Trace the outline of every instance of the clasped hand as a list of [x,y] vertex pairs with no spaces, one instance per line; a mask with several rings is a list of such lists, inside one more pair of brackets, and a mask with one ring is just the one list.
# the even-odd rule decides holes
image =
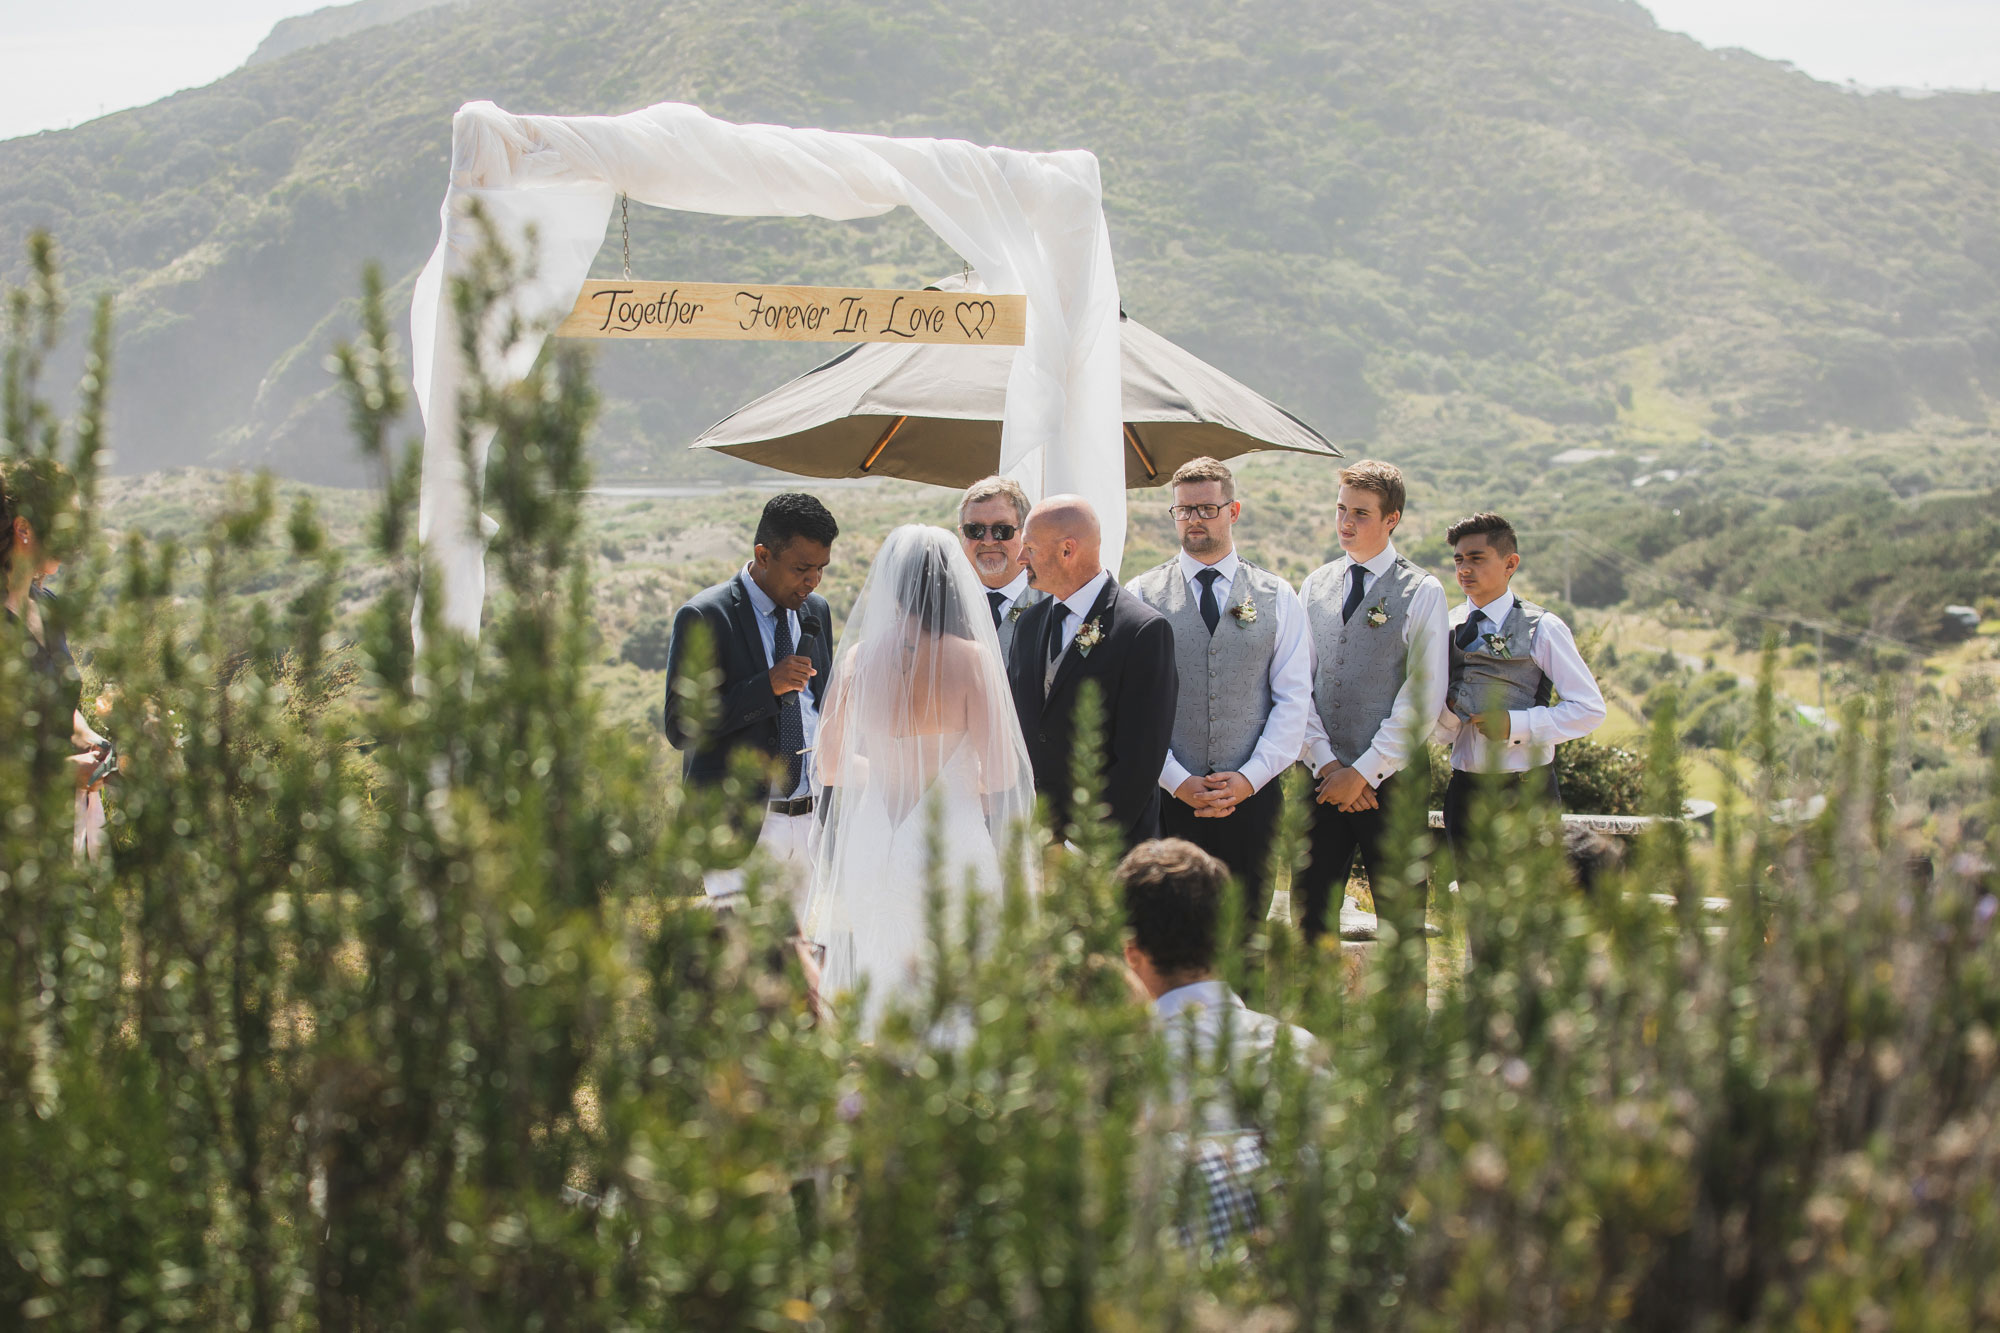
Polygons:
[[1194,809],[1196,818],[1221,818],[1232,814],[1236,806],[1253,794],[1253,787],[1240,772],[1222,772],[1201,776],[1189,776],[1175,790],[1175,797]]
[[1361,773],[1334,760],[1319,770],[1316,797],[1317,803],[1330,804],[1342,812],[1353,813],[1379,808],[1377,793]]

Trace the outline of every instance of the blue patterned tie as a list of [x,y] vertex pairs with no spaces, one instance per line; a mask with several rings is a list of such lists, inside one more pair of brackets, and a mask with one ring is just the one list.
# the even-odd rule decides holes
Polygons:
[[1195,579],[1202,584],[1199,605],[1199,611],[1211,636],[1215,633],[1219,623],[1220,611],[1215,594],[1215,585],[1220,576],[1219,571],[1211,568],[1198,572]]
[[1351,563],[1350,568],[1350,587],[1343,606],[1342,619],[1344,624],[1350,620],[1363,601],[1365,569],[1360,563]]
[[[776,799],[790,799],[799,788],[803,774],[805,738],[803,713],[799,695],[795,693],[781,698],[778,726],[780,751],[785,763],[786,776],[784,790]],[[774,610],[774,664],[794,654],[789,614],[782,607]]]

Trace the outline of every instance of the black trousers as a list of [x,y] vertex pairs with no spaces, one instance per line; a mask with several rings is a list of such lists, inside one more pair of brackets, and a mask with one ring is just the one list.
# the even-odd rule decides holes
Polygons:
[[1444,835],[1461,878],[1472,851],[1470,817],[1473,806],[1482,791],[1491,792],[1495,809],[1513,809],[1532,797],[1544,802],[1549,810],[1561,810],[1561,792],[1553,763],[1514,773],[1473,773],[1453,768],[1443,801]]
[[1236,807],[1230,815],[1220,818],[1197,818],[1194,809],[1172,795],[1164,795],[1161,814],[1161,836],[1186,839],[1223,862],[1238,881],[1244,891],[1245,935],[1255,930],[1268,912],[1268,872],[1271,844],[1282,803],[1282,780],[1274,779]]
[[[1393,908],[1409,909],[1410,905],[1384,903],[1385,894],[1394,892],[1379,872],[1388,807],[1405,783],[1401,773],[1387,777],[1376,791],[1378,808],[1349,814],[1327,804],[1313,803],[1309,842],[1309,864],[1293,881],[1293,917],[1309,940],[1318,938],[1328,928],[1327,917],[1330,902],[1336,917],[1357,854],[1368,873],[1378,915]],[[1414,904],[1415,920],[1422,921],[1427,903]]]

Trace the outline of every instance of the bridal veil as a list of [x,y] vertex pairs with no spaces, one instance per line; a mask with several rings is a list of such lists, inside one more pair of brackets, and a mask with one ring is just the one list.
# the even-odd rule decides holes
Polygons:
[[826,947],[820,988],[829,998],[868,982],[863,1029],[871,1031],[889,997],[913,989],[925,957],[927,892],[935,882],[955,929],[967,890],[997,896],[1005,867],[1033,815],[1032,775],[985,591],[952,534],[937,527],[906,525],[889,533],[840,636],[814,753],[814,790],[823,821],[804,921],[806,937]]

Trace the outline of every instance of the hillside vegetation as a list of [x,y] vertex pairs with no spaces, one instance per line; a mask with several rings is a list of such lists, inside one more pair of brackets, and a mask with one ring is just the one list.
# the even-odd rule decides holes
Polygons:
[[[1530,443],[1638,444],[1949,427],[1984,432],[2000,375],[2000,98],[1858,96],[1739,52],[1710,52],[1617,0],[1298,0],[1243,6],[1212,0],[822,4],[491,0],[438,7],[259,61],[212,85],[70,130],[0,143],[0,268],[15,278],[20,235],[38,225],[58,233],[76,285],[119,293],[122,387],[112,431],[122,469],[252,461],[315,480],[353,479],[322,358],[351,323],[354,274],[372,256],[406,286],[435,241],[454,108],[482,96],[521,112],[614,112],[679,98],[726,117],[1097,152],[1127,308],[1338,437],[1372,439],[1404,455]],[[641,209],[634,218],[634,267],[657,276],[886,283],[926,280],[957,260],[906,213],[862,225],[671,216]],[[689,474],[676,446],[739,402],[812,361],[812,349],[684,345],[617,348],[601,358],[607,405],[599,462],[619,477]]]

